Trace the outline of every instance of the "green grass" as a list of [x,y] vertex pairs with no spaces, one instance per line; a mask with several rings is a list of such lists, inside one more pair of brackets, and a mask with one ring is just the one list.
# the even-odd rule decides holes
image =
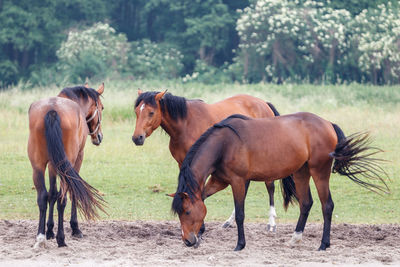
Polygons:
[[[346,86],[282,85],[259,84],[253,85],[222,84],[218,85],[184,84],[176,82],[144,81],[130,82],[106,81],[103,103],[105,107],[103,125],[104,142],[97,148],[88,141],[81,173],[83,178],[102,192],[108,203],[108,215],[103,214],[101,219],[136,220],[177,220],[170,212],[171,199],[164,194],[175,192],[177,181],[178,167],[169,152],[168,145],[169,137],[160,129],[153,133],[142,147],[136,147],[130,139],[134,129],[133,104],[137,95],[137,88],[144,90],[160,90],[168,89],[173,94],[190,98],[200,98],[208,102],[215,102],[229,96],[240,93],[245,93],[260,97],[274,104],[281,114],[303,111],[310,111],[338,124],[346,134],[369,130],[374,138],[374,144],[386,151],[382,156],[390,161],[383,166],[391,179],[389,186],[392,192],[388,195],[378,195],[362,188],[345,177],[335,175],[331,175],[331,191],[335,205],[333,222],[364,223],[400,223],[400,181],[398,177],[400,170],[400,87],[376,87],[353,84]],[[36,202],[36,192],[33,188],[31,169],[26,150],[28,131],[27,111],[31,102],[41,98],[56,95],[62,88],[37,88],[28,92],[15,88],[10,91],[0,92],[0,219],[35,219],[39,216]],[[264,183],[252,183],[246,201],[246,221],[266,221],[268,209],[268,197]],[[233,203],[231,192],[229,188],[205,200],[208,210],[207,221],[216,220],[221,221],[226,219],[232,211]],[[275,198],[279,222],[294,222],[298,219],[299,210],[297,206],[289,208],[288,213],[283,211],[280,191],[277,183]],[[314,205],[311,211],[309,221],[322,222],[321,208],[313,183],[311,186],[314,199]],[[155,187],[160,192],[152,192]]]

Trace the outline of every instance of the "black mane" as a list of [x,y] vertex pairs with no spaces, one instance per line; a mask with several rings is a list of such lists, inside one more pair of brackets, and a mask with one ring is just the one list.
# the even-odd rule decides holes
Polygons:
[[[162,112],[165,113],[166,110],[173,120],[184,119],[187,115],[187,109],[186,102],[187,100],[183,97],[175,96],[170,93],[166,93],[162,99],[160,100],[160,104]],[[146,104],[156,107],[155,96],[161,92],[151,91],[149,92],[145,92],[139,95],[135,103],[135,109],[142,101]]]
[[81,98],[82,98],[86,101],[90,98],[94,100],[97,103],[98,100],[100,95],[95,89],[91,88],[87,88],[83,86],[78,86],[74,87],[68,87],[63,89],[60,93],[60,94],[64,94],[69,98],[77,101]]
[[243,115],[235,114],[228,117],[220,122],[215,124],[202,134],[196,142],[192,145],[190,149],[186,155],[181,167],[180,172],[178,178],[178,186],[172,204],[172,211],[176,214],[181,214],[183,211],[183,206],[182,198],[179,193],[187,193],[189,197],[193,200],[195,196],[194,192],[199,186],[191,170],[190,165],[194,157],[201,146],[214,131],[218,129],[225,128],[229,128],[240,138],[238,131],[228,122],[232,119],[237,118],[245,120],[248,120],[249,118]]

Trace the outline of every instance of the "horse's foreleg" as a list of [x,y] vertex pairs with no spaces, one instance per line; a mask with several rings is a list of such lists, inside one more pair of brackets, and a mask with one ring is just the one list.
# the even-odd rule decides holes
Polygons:
[[[77,238],[81,238],[84,236],[83,235],[79,228],[77,216],[77,211],[76,204],[75,200],[72,200],[71,211],[71,215],[70,224],[72,231],[72,236]],[[83,149],[78,155],[77,159],[74,166],[74,169],[79,173],[81,166],[83,158]]]
[[[230,216],[224,223],[222,226],[224,228],[233,227],[233,223],[235,220],[235,206]],[[249,187],[250,181],[247,181],[245,185],[245,195],[247,195],[247,192]]]
[[67,200],[66,196],[62,201],[61,197],[61,193],[59,193],[58,196],[57,200],[58,220],[58,228],[56,238],[58,246],[61,247],[66,246],[65,242],[65,238],[63,224],[64,212]]
[[289,243],[290,245],[294,245],[298,243],[302,240],[302,235],[308,218],[309,212],[313,204],[313,201],[309,185],[310,176],[307,164],[299,170],[293,175],[296,187],[296,192],[299,199],[300,215],[297,223],[296,228]]
[[241,250],[245,247],[246,243],[245,239],[244,228],[243,224],[245,216],[244,209],[245,199],[248,186],[248,184],[246,184],[236,183],[232,185],[232,189],[234,198],[235,210],[235,218],[237,226],[238,234],[238,238],[237,245],[235,249],[235,251],[237,251]]
[[49,165],[49,194],[48,198],[49,206],[49,211],[47,225],[46,239],[51,239],[55,237],[53,230],[54,226],[54,221],[53,217],[54,209],[55,202],[57,201],[57,195],[58,197],[57,191],[57,187],[56,176],[57,174],[53,167]]
[[37,191],[37,202],[39,209],[39,223],[36,241],[34,248],[44,247],[45,241],[45,226],[47,206],[48,194],[45,186],[44,175],[44,169],[42,170],[34,169],[33,172],[33,179],[35,187]]
[[274,198],[275,186],[274,181],[270,182],[265,182],[265,183],[269,196],[270,209],[269,214],[269,222],[267,226],[268,231],[272,232],[276,232],[276,224],[275,219],[277,216],[276,211],[274,205]]

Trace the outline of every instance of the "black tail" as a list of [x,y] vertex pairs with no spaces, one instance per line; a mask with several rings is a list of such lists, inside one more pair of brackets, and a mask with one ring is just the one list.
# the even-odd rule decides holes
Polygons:
[[275,116],[280,116],[280,114],[274,106],[274,105],[269,102],[266,102],[267,104],[273,112]]
[[285,178],[280,180],[280,185],[282,194],[284,201],[284,209],[287,210],[289,203],[294,204],[294,203],[298,203],[298,198],[296,194],[295,184],[293,179],[292,176],[289,176]]
[[104,201],[96,189],[84,181],[74,169],[66,156],[64,146],[62,140],[62,132],[60,124],[60,118],[56,111],[50,110],[45,116],[45,134],[50,161],[56,169],[57,173],[61,180],[60,184],[61,196],[63,199],[68,191],[69,192],[71,200],[74,200],[76,204],[86,219],[91,220],[99,217],[96,208],[98,208],[104,212],[104,206],[103,208]]
[[[287,177],[280,180],[280,185],[282,194],[284,201],[284,209],[287,210],[289,203],[293,204],[297,202],[298,202],[298,198],[296,194],[295,185],[294,181],[291,175]],[[268,102],[266,102],[273,112],[275,116],[280,116],[280,114],[274,106],[274,105]]]
[[[371,142],[368,133],[358,133],[345,137],[344,133],[337,125],[332,123],[335,131],[338,138],[338,142],[334,151],[329,155],[335,159],[332,171],[334,173],[336,172],[347,177],[358,184],[374,192],[380,191],[386,193],[390,191],[384,179],[382,176],[388,177],[386,173],[379,164],[380,163],[385,161],[381,159],[372,157],[376,154],[383,151],[378,148],[370,146]],[[384,185],[378,185],[367,182],[371,180],[380,181]]]

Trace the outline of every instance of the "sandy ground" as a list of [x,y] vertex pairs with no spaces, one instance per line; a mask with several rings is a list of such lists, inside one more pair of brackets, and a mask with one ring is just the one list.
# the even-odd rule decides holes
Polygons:
[[37,222],[24,220],[14,221],[1,220],[0,225],[0,266],[133,266],[186,266],[190,265],[203,266],[215,265],[238,266],[259,266],[263,265],[284,266],[342,266],[365,265],[369,266],[400,265],[400,225],[357,225],[341,224],[332,226],[331,239],[331,247],[324,252],[316,251],[319,245],[322,234],[322,224],[308,224],[303,235],[303,242],[294,248],[287,245],[295,226],[291,224],[278,225],[277,233],[270,233],[266,231],[266,225],[262,223],[245,223],[245,229],[247,245],[245,249],[239,252],[232,251],[236,245],[237,235],[236,228],[222,229],[220,222],[206,223],[207,229],[199,248],[186,248],[181,240],[179,222],[159,222],[137,221],[133,222],[119,221],[103,221],[92,223],[81,223],[81,229],[85,237],[81,239],[72,238],[68,222],[65,223],[67,247],[58,248],[55,239],[48,240],[45,247],[38,250],[33,249],[37,227]]

